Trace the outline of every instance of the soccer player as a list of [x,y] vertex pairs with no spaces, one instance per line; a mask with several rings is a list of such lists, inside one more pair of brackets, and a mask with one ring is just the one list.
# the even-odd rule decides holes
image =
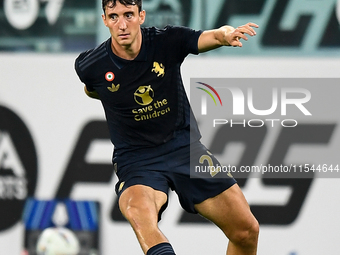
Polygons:
[[200,143],[200,134],[196,123],[190,123],[191,110],[181,79],[180,66],[188,54],[198,54],[223,46],[242,47],[241,39],[247,40],[246,34],[254,37],[257,24],[249,23],[235,29],[230,26],[224,26],[218,29],[206,31],[197,31],[183,27],[168,26],[163,29],[142,27],[146,14],[142,7],[142,0],[102,0],[103,12],[102,19],[112,36],[96,48],[81,53],[75,63],[75,69],[80,79],[85,85],[85,92],[89,97],[101,100],[105,113],[112,142],[114,146],[113,164],[119,180],[116,186],[116,192],[119,198],[119,208],[132,227],[144,253],[148,255],[171,255],[176,254],[168,240],[158,228],[158,222],[162,213],[167,206],[168,190],[172,189],[177,193],[182,207],[190,213],[198,213],[214,223],[221,229],[229,240],[227,255],[256,255],[259,226],[235,180],[231,177],[225,178],[190,178],[190,161],[198,161],[203,156],[217,164],[216,158]]

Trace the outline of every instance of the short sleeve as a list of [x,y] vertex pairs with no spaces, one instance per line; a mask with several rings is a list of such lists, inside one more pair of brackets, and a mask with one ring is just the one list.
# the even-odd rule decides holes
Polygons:
[[83,71],[80,66],[80,63],[84,58],[86,54],[87,53],[83,52],[76,58],[75,63],[75,70],[80,80],[85,84],[88,91],[94,91],[94,89],[87,80],[86,81],[85,75]]
[[199,54],[198,45],[198,40],[203,31],[201,30],[194,30],[186,27],[178,26],[168,26],[164,28],[167,31],[169,43],[169,47],[173,47],[174,53],[176,52],[180,53],[180,58],[183,59],[189,54],[195,54],[195,55]]

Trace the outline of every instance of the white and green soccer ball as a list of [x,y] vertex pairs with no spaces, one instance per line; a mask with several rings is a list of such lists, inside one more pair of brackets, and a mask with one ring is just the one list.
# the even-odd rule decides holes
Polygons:
[[76,255],[79,253],[80,249],[79,241],[75,234],[70,230],[66,228],[60,227],[54,228],[48,228],[43,231],[39,237],[37,242],[36,251],[38,255]]

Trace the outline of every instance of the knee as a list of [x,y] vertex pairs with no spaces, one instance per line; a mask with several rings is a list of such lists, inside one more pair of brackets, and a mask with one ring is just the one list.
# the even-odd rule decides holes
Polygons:
[[229,237],[229,240],[234,244],[241,247],[248,248],[252,249],[257,246],[259,231],[259,224],[255,218],[254,219],[242,228],[233,232]]

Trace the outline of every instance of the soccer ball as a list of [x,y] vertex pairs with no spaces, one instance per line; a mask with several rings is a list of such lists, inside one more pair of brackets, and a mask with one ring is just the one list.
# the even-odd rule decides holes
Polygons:
[[48,228],[43,231],[39,237],[37,243],[36,250],[38,255],[76,255],[79,253],[80,249],[79,241],[75,234],[70,230],[66,228],[60,227],[54,228]]

